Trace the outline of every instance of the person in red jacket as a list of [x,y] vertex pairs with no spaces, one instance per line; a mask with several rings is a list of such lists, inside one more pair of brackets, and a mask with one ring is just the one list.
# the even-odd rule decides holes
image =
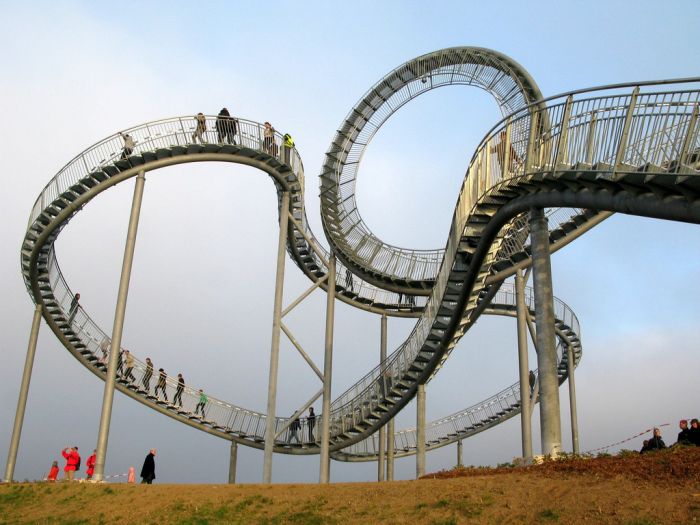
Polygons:
[[68,447],[62,450],[62,454],[66,461],[66,466],[64,467],[65,477],[66,480],[71,481],[74,479],[74,474],[78,467],[80,461],[80,457],[78,454],[77,449],[70,447]]
[[50,481],[55,482],[57,478],[59,471],[59,469],[57,461],[53,461],[53,463],[47,478],[47,481]]
[[94,473],[94,471],[96,460],[96,449],[95,449],[92,454],[87,460],[87,471],[86,469],[87,480],[91,480]]

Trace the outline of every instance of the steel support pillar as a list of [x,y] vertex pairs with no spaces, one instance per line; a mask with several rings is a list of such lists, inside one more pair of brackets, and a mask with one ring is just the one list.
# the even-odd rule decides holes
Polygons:
[[386,477],[387,481],[394,481],[394,460],[395,454],[394,431],[394,417],[389,422],[387,426],[387,440]]
[[320,468],[319,483],[328,483],[330,479],[330,415],[332,372],[333,342],[334,318],[334,306],[336,282],[336,262],[335,255],[331,252],[328,271],[326,324],[325,339],[324,367],[323,372],[324,377],[323,382],[322,416],[321,421],[321,437]]
[[267,414],[265,437],[263,474],[263,483],[269,484],[272,480],[272,464],[274,444],[276,432],[276,398],[278,373],[282,306],[284,281],[285,253],[289,221],[289,209],[290,197],[289,192],[283,192],[280,207],[280,228],[278,242],[276,278],[273,313],[272,336],[268,387]]
[[236,479],[237,461],[238,443],[232,440],[230,448],[229,469],[228,484],[236,484]]
[[6,467],[4,481],[9,483],[13,481],[13,477],[22,429],[31,378],[39,331],[42,312],[42,308],[41,304],[37,304],[35,308],[30,335],[24,369],[20,387],[20,391],[17,404],[16,413]]
[[419,478],[425,474],[425,460],[426,450],[425,427],[425,410],[426,406],[425,401],[425,384],[419,384],[417,391],[417,405],[416,409],[417,419],[416,425],[417,429],[416,436],[416,446],[417,450],[416,457],[416,478]]
[[463,442],[461,439],[457,441],[457,466],[462,468],[463,464]]
[[517,332],[519,367],[521,417],[522,456],[526,462],[532,461],[532,440],[531,417],[530,400],[532,391],[529,378],[528,345],[527,322],[527,308],[525,300],[525,280],[523,276],[522,270],[518,270],[515,275],[516,306],[517,318]]
[[[386,429],[386,425],[379,429],[378,471],[378,481],[384,481],[385,477],[385,467],[384,469],[385,459]],[[387,317],[385,313],[381,317],[380,353],[380,363],[382,363],[386,360],[387,354]],[[384,395],[388,398],[388,383],[386,380],[386,375],[384,370],[380,370],[381,376],[380,381],[382,381]]]
[[576,390],[575,383],[575,371],[573,350],[571,346],[567,344],[567,356],[568,376],[569,390],[570,412],[571,424],[572,440],[573,454],[579,454],[579,442],[577,416]]
[[116,371],[121,345],[133,258],[134,254],[145,181],[145,171],[140,171],[136,178],[123,261],[112,333],[110,352],[106,376],[96,450],[96,461],[93,479],[98,482],[103,480],[106,456],[116,380]]
[[542,454],[556,457],[561,449],[561,433],[560,410],[557,370],[557,360],[555,340],[555,318],[554,314],[551,264],[549,250],[549,239],[548,222],[542,208],[531,208],[530,213],[531,245],[533,281],[535,300],[538,369],[539,373],[540,419]]

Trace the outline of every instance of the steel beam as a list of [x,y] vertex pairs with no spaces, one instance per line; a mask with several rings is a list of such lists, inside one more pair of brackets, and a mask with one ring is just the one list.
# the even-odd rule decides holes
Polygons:
[[532,444],[531,411],[530,407],[531,389],[529,378],[529,369],[527,331],[527,308],[525,300],[525,280],[521,270],[518,270],[515,275],[516,308],[517,314],[517,332],[519,367],[520,394],[521,412],[521,431],[522,455],[526,462],[532,461]]
[[569,391],[570,411],[573,454],[579,454],[579,441],[577,415],[576,390],[575,383],[575,366],[572,345],[567,345],[567,359],[568,375]]
[[320,468],[319,483],[328,483],[330,479],[330,416],[331,394],[333,341],[334,319],[334,305],[336,282],[336,261],[335,254],[331,253],[328,269],[328,281],[326,315],[326,326],[325,339],[323,393],[321,428],[321,441]]
[[555,340],[555,318],[554,314],[551,263],[549,255],[549,239],[548,222],[542,208],[531,208],[530,213],[531,247],[533,266],[533,283],[535,299],[535,312],[537,339],[537,350],[539,377],[540,419],[542,454],[556,457],[561,449],[561,433],[560,410],[557,369],[557,360]]
[[[378,481],[384,481],[385,477],[385,470],[384,470],[385,454],[386,425],[380,428],[378,438],[379,442],[378,459]],[[387,356],[387,317],[385,313],[381,318],[380,327],[381,325],[380,336],[380,363],[383,364]],[[388,397],[388,386],[385,375],[385,370],[380,368],[380,380],[384,386],[384,395]]]
[[136,178],[121,274],[111,340],[111,346],[105,384],[96,451],[96,461],[93,479],[98,482],[103,480],[112,410],[116,379],[116,371],[121,345],[133,258],[134,254],[145,181],[145,173],[142,169]]
[[419,478],[425,474],[425,460],[426,450],[425,427],[426,412],[425,397],[425,384],[419,384],[417,389],[416,422],[417,429],[416,438],[416,478]]
[[238,443],[232,440],[230,448],[229,471],[228,484],[235,484],[236,482],[237,456],[238,448]]
[[461,439],[457,441],[457,466],[462,468],[463,464],[463,440]]
[[269,484],[272,480],[272,462],[275,436],[276,412],[276,402],[281,324],[281,319],[284,283],[285,252],[289,221],[289,210],[290,194],[286,190],[282,195],[280,210],[280,229],[278,243],[275,293],[274,299],[272,336],[268,387],[267,416],[265,438],[263,474],[263,483]]
[[42,311],[42,304],[37,304],[35,308],[30,335],[24,369],[20,387],[20,391],[17,404],[16,412],[11,440],[6,467],[4,481],[8,483],[12,483],[20,440],[28,395],[37,343]]

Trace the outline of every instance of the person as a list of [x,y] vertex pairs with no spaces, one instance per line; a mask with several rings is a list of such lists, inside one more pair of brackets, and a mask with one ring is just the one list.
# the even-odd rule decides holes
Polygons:
[[69,315],[68,324],[72,324],[73,321],[78,309],[79,305],[80,293],[76,293],[71,301],[70,307],[69,310]]
[[643,440],[643,446],[640,451],[640,454],[642,454],[649,451],[650,450],[649,445],[649,440]]
[[80,457],[77,451],[77,448],[67,447],[62,450],[62,455],[66,460],[66,464],[64,468],[65,478],[68,481],[73,481],[75,472],[77,470],[80,461]]
[[47,481],[55,482],[57,478],[59,471],[58,463],[57,461],[53,461],[51,468],[47,477]]
[[309,407],[309,414],[307,418],[307,423],[309,435],[309,442],[314,442],[315,441],[313,432],[315,427],[316,417],[313,407]]
[[691,421],[690,432],[690,440],[692,444],[696,446],[700,446],[700,426],[699,422],[697,418],[693,418]]
[[105,337],[100,345],[100,348],[102,356],[100,359],[100,362],[106,365],[108,363],[109,349],[111,342],[109,338]]
[[529,373],[529,382],[530,394],[532,395],[534,391],[536,379],[536,375],[535,375],[534,371],[530,370]]
[[294,141],[290,134],[287,133],[283,135],[282,153],[283,151],[283,161],[285,164],[290,165],[291,154],[291,150],[295,147]]
[[150,381],[152,377],[153,373],[153,364],[149,356],[146,359],[146,368],[144,376],[142,382],[143,387],[148,394],[150,394]]
[[178,381],[175,395],[173,400],[173,404],[177,405],[182,408],[182,394],[184,390],[185,386],[185,382],[183,377],[181,373],[178,373]]
[[354,286],[352,273],[347,269],[346,268],[345,275],[345,285],[346,291],[353,292],[353,288]]
[[156,449],[151,449],[145,459],[143,465],[140,475],[142,479],[141,484],[152,484],[153,479],[156,479],[155,470],[155,463],[154,459],[156,454]]
[[124,351],[125,350],[121,349],[118,353],[117,367],[116,372],[117,376],[122,376],[123,374],[123,368],[124,364],[123,357]]
[[201,388],[200,390],[199,388],[199,401],[196,406],[195,411],[195,416],[201,409],[201,415],[203,419],[205,415],[204,409],[208,401],[208,398]]
[[267,120],[264,124],[263,139],[263,150],[267,153],[271,155],[277,155],[277,146],[274,139],[275,129]]
[[223,144],[227,141],[231,144],[236,144],[235,137],[236,131],[236,123],[235,119],[231,118],[230,114],[227,108],[223,107],[217,116],[215,125],[218,137],[218,142]]
[[87,460],[86,464],[87,466],[86,474],[88,480],[91,480],[94,473],[95,466],[96,462],[96,449],[94,449],[92,454]]
[[688,421],[684,419],[679,421],[679,427],[681,430],[678,434],[676,445],[692,445],[690,428],[689,430],[688,425]]
[[120,159],[124,159],[131,155],[135,147],[135,142],[133,138],[127,133],[118,132],[122,138],[124,142],[122,153]]
[[[506,129],[503,129],[498,136],[498,143],[490,148],[491,153],[496,153],[501,172],[505,172],[505,164],[506,160],[505,157],[507,137]],[[509,159],[508,163],[509,165],[508,170],[509,174],[513,174],[516,170],[517,166],[521,164],[523,161],[513,146],[511,141],[509,145]],[[508,174],[502,173],[503,177]]]
[[297,443],[301,443],[301,442],[297,434],[301,427],[300,422],[297,416],[290,425],[289,429],[290,431],[288,443],[291,443],[291,439],[295,439]]
[[136,378],[133,374],[134,363],[134,359],[132,355],[129,350],[124,350],[124,354],[126,363],[126,369],[124,375],[124,379],[130,382],[134,382]]
[[661,436],[660,428],[654,427],[652,438],[648,442],[648,450],[660,450],[666,448],[666,446]]
[[206,119],[203,113],[199,112],[195,117],[196,125],[195,131],[192,136],[192,142],[195,143],[197,142],[196,138],[199,138],[201,144],[205,142],[203,136],[206,131]]
[[380,383],[381,395],[383,399],[387,399],[387,395],[390,390],[392,386],[392,377],[390,368],[386,368],[382,374]]
[[165,401],[168,402],[168,398],[166,390],[166,385],[167,375],[163,368],[159,368],[159,377],[155,389],[155,396],[158,397],[158,390],[161,389],[164,396]]

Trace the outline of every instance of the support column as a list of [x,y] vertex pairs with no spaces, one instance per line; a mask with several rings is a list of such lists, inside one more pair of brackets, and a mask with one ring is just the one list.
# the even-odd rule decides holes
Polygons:
[[289,192],[283,192],[280,207],[280,229],[278,243],[275,293],[274,298],[272,335],[268,389],[267,409],[264,454],[263,483],[271,484],[272,472],[272,462],[275,436],[276,432],[276,399],[278,372],[282,305],[284,281],[285,253],[289,221],[289,205],[290,199]]
[[320,483],[328,483],[330,479],[330,414],[332,371],[333,337],[334,323],[334,305],[336,282],[336,261],[335,256],[332,252],[329,259],[326,322],[325,340],[323,394],[322,406],[321,433],[320,473],[319,480]]
[[[385,455],[386,425],[379,429],[378,471],[378,481],[384,481],[384,477],[385,469],[384,470]],[[380,352],[380,363],[382,363],[386,360],[387,354],[387,317],[384,313],[381,318]],[[388,397],[388,388],[389,386],[386,381],[385,370],[380,370],[381,375],[380,380],[382,382],[384,395]]]
[[35,308],[30,335],[24,369],[20,387],[20,391],[18,399],[16,413],[8,456],[5,474],[4,481],[9,483],[13,481],[14,472],[19,445],[30,384],[42,312],[42,308],[41,304],[37,304]]
[[532,461],[532,438],[530,401],[531,395],[531,389],[529,377],[528,345],[527,330],[527,308],[525,300],[525,281],[522,271],[518,270],[515,275],[516,306],[517,316],[517,332],[519,367],[521,414],[522,455],[527,464]]
[[463,442],[461,439],[457,441],[457,466],[462,468],[463,464]]
[[425,456],[426,452],[425,425],[425,384],[419,384],[417,392],[417,422],[416,443],[417,447],[416,460],[416,479],[424,475],[425,475]]
[[229,471],[228,484],[236,484],[236,479],[237,459],[238,443],[232,440],[230,450]]
[[141,171],[136,178],[123,261],[112,333],[111,345],[108,366],[105,383],[96,451],[96,461],[93,479],[98,482],[103,480],[111,417],[116,379],[116,371],[121,344],[130,279],[145,181],[145,172]]
[[389,422],[387,426],[387,468],[386,466],[387,475],[386,477],[387,481],[394,481],[394,463],[395,453],[394,430],[395,420],[393,417]]
[[542,453],[555,457],[561,449],[561,430],[555,334],[551,264],[549,250],[549,241],[548,222],[542,208],[531,208],[530,213],[531,245],[536,318],[537,351],[539,376],[540,418]]
[[567,344],[567,355],[568,377],[569,389],[570,411],[573,453],[579,455],[579,442],[577,418],[576,388],[575,385],[575,371],[573,350],[571,346]]

